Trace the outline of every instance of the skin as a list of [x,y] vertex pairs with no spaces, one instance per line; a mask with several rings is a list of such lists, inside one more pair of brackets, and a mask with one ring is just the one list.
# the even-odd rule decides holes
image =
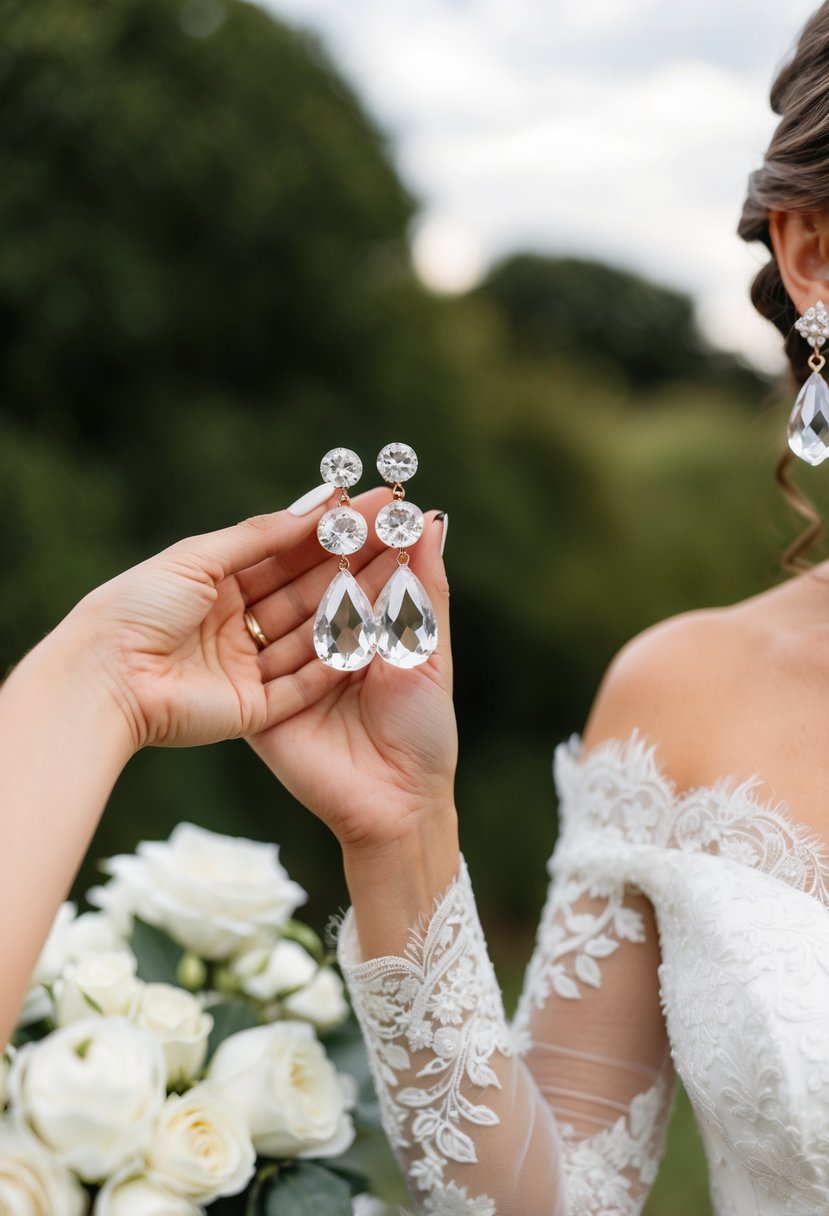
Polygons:
[[[321,665],[312,652],[312,626],[318,602],[337,566],[316,542],[315,527],[325,507],[298,518],[284,511],[180,543],[92,592],[16,667],[0,690],[0,755],[5,811],[0,824],[0,920],[16,929],[0,942],[0,1041],[6,1041],[59,903],[65,897],[117,776],[132,755],[144,745],[191,746],[246,736],[284,782],[339,836],[361,924],[374,924],[379,902],[394,884],[396,906],[381,917],[390,945],[449,881],[458,865],[452,786],[456,755],[448,634],[448,593],[439,552],[442,527],[431,515],[410,563],[433,597],[444,639],[440,653],[424,668],[404,673],[379,662],[347,678]],[[393,557],[375,540],[351,564],[372,597],[394,570]],[[248,604],[273,643],[260,653],[242,622]],[[372,519],[390,492],[378,490],[353,501]]]
[[[787,805],[791,817],[829,839],[829,812],[823,792],[829,780],[829,757],[825,741],[825,692],[829,669],[829,561],[811,571],[734,606],[683,615],[647,631],[626,647],[611,667],[598,696],[584,735],[586,751],[609,737],[627,737],[634,728],[658,744],[660,761],[679,789],[709,785],[728,775],[740,780],[758,778],[757,796]],[[829,304],[829,217],[823,212],[771,212],[770,229],[776,259],[787,290],[801,314],[820,298]]]
[[[17,666],[0,691],[0,760],[6,808],[0,828],[0,919],[16,927],[0,943],[0,1042],[6,1039],[54,915],[71,883],[114,782],[131,755],[144,745],[190,746],[243,735],[278,777],[339,839],[364,957],[401,951],[409,928],[453,879],[460,861],[453,789],[457,742],[452,704],[447,582],[439,552],[442,528],[431,515],[410,562],[436,607],[441,641],[429,664],[403,672],[378,661],[348,677],[324,667],[312,653],[312,622],[321,596],[337,567],[314,537],[322,507],[298,519],[283,511],[178,544],[93,592]],[[759,795],[787,802],[795,818],[829,838],[829,812],[822,791],[829,782],[829,756],[823,724],[829,663],[829,562],[815,570],[734,607],[687,614],[649,630],[623,650],[608,672],[585,731],[585,748],[638,731],[659,745],[659,759],[679,789],[712,783],[725,776],[760,778]],[[773,213],[770,230],[785,284],[801,312],[819,297],[829,302],[829,223],[821,213]],[[391,554],[372,538],[351,563],[371,599],[394,570]],[[247,604],[272,643],[260,654],[241,621]],[[353,501],[370,520],[390,494],[378,489]]]

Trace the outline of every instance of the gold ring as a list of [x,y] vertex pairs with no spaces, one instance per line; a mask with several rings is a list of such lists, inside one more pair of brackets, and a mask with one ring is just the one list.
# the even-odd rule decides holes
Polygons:
[[249,609],[244,612],[244,623],[250,635],[261,651],[270,645],[270,642],[251,611]]

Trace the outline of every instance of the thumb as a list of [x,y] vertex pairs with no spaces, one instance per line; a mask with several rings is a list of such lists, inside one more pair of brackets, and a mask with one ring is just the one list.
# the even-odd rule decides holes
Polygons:
[[301,515],[296,514],[296,503],[290,508],[271,513],[253,516],[235,525],[180,541],[168,550],[168,554],[195,558],[215,584],[231,574],[240,572],[300,543],[315,530],[319,516],[319,508],[339,492],[332,486],[322,485],[299,500],[304,509]]

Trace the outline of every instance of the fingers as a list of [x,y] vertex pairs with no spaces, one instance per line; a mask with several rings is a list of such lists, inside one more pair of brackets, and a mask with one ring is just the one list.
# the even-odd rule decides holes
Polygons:
[[[320,509],[312,509],[310,519],[314,526],[296,548],[284,550],[248,569],[238,572],[237,577],[246,602],[250,605],[256,604],[305,573],[323,564],[332,571],[328,579],[333,578],[332,555],[326,552],[319,543],[316,533],[316,526],[324,511]],[[374,533],[373,522],[377,512],[389,499],[389,490],[379,487],[352,499],[352,507],[365,516],[369,526],[367,545],[351,561],[365,562],[371,554],[378,552],[384,547]],[[330,509],[338,503],[338,491],[332,490],[332,496],[324,505],[325,510]]]
[[310,538],[316,528],[317,512],[298,517],[285,510],[273,513],[255,516],[236,525],[180,541],[166,552],[170,555],[196,562],[208,575],[216,585],[229,575],[260,565],[277,554],[295,549]]
[[[187,560],[194,559],[216,585],[229,574],[237,575],[247,602],[253,602],[329,557],[316,539],[316,526],[324,511],[336,505],[340,493],[333,486],[327,494],[326,487],[320,486],[304,495],[288,508],[277,512],[255,516],[233,526],[182,540],[168,549],[166,554]],[[354,509],[361,510],[372,521],[378,509],[388,499],[388,490],[379,487],[353,500]],[[370,527],[368,551],[382,547]]]
[[[306,619],[315,615],[322,594],[337,572],[337,558],[326,552],[318,542],[315,527],[323,511],[318,510],[310,517],[315,528],[293,549],[286,549],[254,567],[239,572],[237,578],[245,600],[269,637],[276,638]],[[390,491],[384,487],[379,487],[353,498],[352,507],[365,516],[368,526],[367,543],[356,553],[349,556],[349,564],[355,574],[362,570],[380,554],[388,554],[388,548],[378,539],[373,524],[379,509],[390,501]],[[367,588],[370,599],[373,592]]]
[[[336,563],[326,563],[310,570],[252,606],[256,619],[272,643],[260,656],[260,667],[265,681],[278,680],[313,657],[312,622],[324,592],[337,571]],[[443,519],[434,511],[426,515],[422,537],[411,549],[410,563],[413,571],[423,584],[433,604],[438,622],[439,653],[449,656],[449,592],[440,551],[445,532]],[[377,542],[370,550],[368,545],[351,559],[351,568],[371,603],[375,602],[385,584],[395,571],[394,552]],[[372,549],[381,550],[372,556]]]

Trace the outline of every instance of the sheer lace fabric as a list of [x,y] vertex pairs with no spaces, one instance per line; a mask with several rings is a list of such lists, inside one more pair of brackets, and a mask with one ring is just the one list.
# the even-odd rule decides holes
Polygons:
[[436,903],[430,923],[414,928],[404,957],[362,961],[350,916],[341,935],[341,961],[366,1038],[388,1131],[423,1212],[459,1216],[632,1216],[640,1212],[660,1159],[675,1064],[692,1099],[709,1161],[717,1216],[812,1216],[829,1211],[829,864],[823,843],[791,821],[782,809],[757,802],[754,784],[723,783],[679,796],[656,764],[654,751],[636,736],[626,742],[604,744],[580,762],[576,740],[557,751],[556,772],[561,802],[561,834],[550,865],[551,885],[514,1025],[507,1027],[465,869]]
[[368,1047],[386,1132],[404,1167],[412,1190],[424,1213],[457,1216],[490,1216],[511,1211],[550,1216],[562,1211],[556,1162],[558,1139],[554,1122],[526,1067],[516,1056],[478,918],[466,866],[436,903],[431,921],[412,930],[405,955],[360,962],[352,917],[348,913],[339,938],[340,959]]

